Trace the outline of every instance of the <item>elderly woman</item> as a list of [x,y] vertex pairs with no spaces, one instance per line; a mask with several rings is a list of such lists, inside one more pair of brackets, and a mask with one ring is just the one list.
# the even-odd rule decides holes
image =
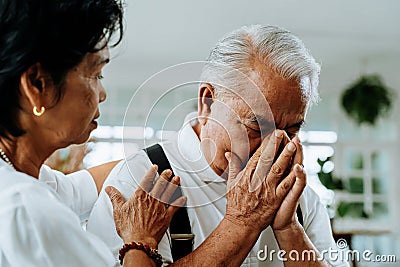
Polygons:
[[[119,1],[111,0],[64,0],[46,0],[40,1],[6,0],[0,2],[0,195],[0,266],[112,266],[116,263],[108,248],[94,236],[83,231],[80,222],[86,218],[98,196],[96,188],[101,188],[103,181],[94,181],[89,172],[85,171],[66,176],[41,164],[57,149],[73,144],[84,143],[97,125],[96,120],[99,116],[98,105],[106,99],[106,94],[101,82],[103,68],[109,61],[108,40],[113,33],[120,32],[116,44],[121,40],[123,12]],[[151,229],[139,225],[125,232],[126,237],[144,243],[147,238],[164,234],[173,213],[177,208],[171,206],[168,210],[163,203],[142,196],[143,201],[152,203],[156,211],[164,216],[149,222]],[[137,263],[146,266],[153,264],[153,260],[137,249],[127,254],[127,258],[134,257]],[[125,222],[147,217],[143,214],[130,212],[119,218]],[[153,167],[143,181],[152,181],[157,171]],[[172,194],[174,188],[171,186],[159,193]],[[134,201],[129,201],[124,204],[133,210]],[[179,183],[179,179],[174,179],[170,185]],[[148,195],[139,189],[137,195]],[[151,249],[141,248],[150,255]],[[150,193],[158,194],[155,187]],[[171,178],[163,175],[165,179]]]
[[[103,184],[104,177],[95,181],[89,171],[82,171],[66,176],[42,164],[56,149],[85,142],[96,127],[99,114],[98,105],[106,99],[106,94],[101,82],[103,68],[109,61],[108,41],[115,32],[119,33],[116,44],[122,39],[122,21],[123,13],[120,2],[116,0],[2,0],[0,4],[0,211],[0,266],[113,266],[117,263],[112,254],[101,240],[82,229],[81,222],[90,212]],[[247,189],[254,172],[260,177],[266,177],[268,166],[257,167],[258,158],[269,157],[282,140],[273,135],[265,153],[259,149],[240,176],[240,187],[233,187],[229,193],[226,217],[200,249],[187,256],[185,262],[200,263],[201,258],[209,257],[213,253],[219,256],[214,258],[215,265],[240,264],[258,238],[257,233],[267,227],[285,197],[293,186],[293,174],[283,178],[276,174],[268,174],[265,179],[271,184],[284,184],[280,193],[261,186],[258,193],[265,196],[261,201],[248,201],[245,195],[251,196]],[[160,259],[156,249],[169,224],[174,212],[186,201],[182,196],[168,207],[154,197],[167,203],[179,182],[179,177],[171,177],[171,171],[164,171],[154,184],[157,166],[150,169],[141,182],[141,188],[126,202],[116,188],[106,188],[114,207],[114,217],[118,232],[126,244],[120,251],[124,266],[160,266]],[[293,151],[285,150],[277,162],[282,169],[291,168],[290,158],[295,155]],[[231,170],[230,180],[234,182],[240,169],[237,163]],[[265,204],[273,198],[277,199],[276,204],[271,206]],[[304,173],[295,173],[304,182]]]

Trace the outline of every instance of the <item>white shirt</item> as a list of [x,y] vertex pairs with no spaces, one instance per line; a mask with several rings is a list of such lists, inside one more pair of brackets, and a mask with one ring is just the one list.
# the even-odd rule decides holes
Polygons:
[[18,267],[41,266],[39,267],[72,266],[76,267],[85,266],[115,266],[115,260],[112,254],[105,244],[92,234],[85,232],[81,226],[81,221],[87,218],[97,197],[96,186],[90,174],[86,171],[82,171],[69,175],[65,175],[46,166],[41,167],[39,180],[13,169],[2,160],[0,160],[0,267],[6,267],[13,266]]
[[[199,139],[188,122],[194,114],[189,114],[184,125],[175,138],[170,141],[161,143],[175,175],[180,175],[183,195],[187,196],[188,214],[193,234],[195,233],[194,248],[198,247],[211,233],[224,217],[226,206],[226,182],[211,169],[202,154]],[[300,200],[300,206],[303,214],[305,231],[317,249],[321,251],[330,247],[336,249],[336,245],[332,237],[330,224],[326,209],[319,201],[318,196],[307,186]],[[137,188],[138,183],[152,164],[144,151],[140,152],[127,158],[116,166],[111,172],[104,185],[105,186],[111,185],[119,189],[127,200]],[[124,244],[116,232],[112,212],[111,202],[105,193],[101,192],[90,216],[87,229],[100,237],[111,249],[116,257],[119,248]],[[242,266],[284,266],[277,258],[275,252],[274,261],[267,260],[263,261],[258,260],[256,253],[267,246],[269,251],[274,250],[278,252],[279,248],[270,226],[260,236],[256,244],[244,262]],[[159,252],[166,260],[171,260],[170,244],[168,239],[165,235],[159,246]],[[330,263],[336,266],[349,266],[338,261]]]

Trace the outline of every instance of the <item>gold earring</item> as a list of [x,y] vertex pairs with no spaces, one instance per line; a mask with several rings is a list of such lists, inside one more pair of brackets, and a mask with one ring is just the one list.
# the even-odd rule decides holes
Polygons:
[[45,111],[45,107],[43,105],[41,108],[40,112],[38,111],[36,106],[34,106],[33,109],[33,114],[38,117],[42,116]]

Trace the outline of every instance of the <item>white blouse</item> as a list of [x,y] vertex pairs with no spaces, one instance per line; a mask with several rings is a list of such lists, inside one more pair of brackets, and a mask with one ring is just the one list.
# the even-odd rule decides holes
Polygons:
[[0,267],[19,266],[23,267],[36,266],[44,267],[49,266],[114,266],[116,262],[110,251],[104,243],[94,235],[83,230],[80,223],[87,218],[97,198],[97,192],[95,184],[90,174],[86,171],[82,171],[69,175],[65,175],[46,166],[41,167],[39,180],[20,172],[16,171],[0,159]]

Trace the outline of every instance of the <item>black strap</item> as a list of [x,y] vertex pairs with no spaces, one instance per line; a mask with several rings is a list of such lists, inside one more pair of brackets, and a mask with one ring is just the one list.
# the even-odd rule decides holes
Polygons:
[[[170,228],[170,235],[179,234],[191,234],[191,228],[189,219],[186,207],[181,207],[175,214],[171,221]],[[145,149],[144,149],[152,163],[158,165],[158,173],[161,174],[165,169],[169,169],[172,171],[170,164],[162,148],[158,143]],[[172,247],[171,248],[172,255],[174,262],[187,255],[191,253],[193,249],[193,239],[173,239],[172,237],[171,242]],[[178,187],[170,201],[170,203],[182,196],[182,191],[180,187]]]
[[299,204],[296,211],[299,223],[303,226],[303,217],[302,212],[300,206]]

